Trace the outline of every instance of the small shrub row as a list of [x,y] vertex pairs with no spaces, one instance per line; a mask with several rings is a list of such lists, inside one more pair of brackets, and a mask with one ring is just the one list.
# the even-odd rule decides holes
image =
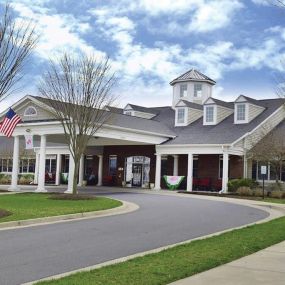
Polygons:
[[[263,189],[261,188],[254,188],[252,189],[246,186],[242,186],[237,189],[236,193],[241,196],[256,197],[263,197]],[[276,198],[280,199],[285,198],[285,191],[277,190],[273,191],[265,191],[265,193],[264,193],[266,197]]]
[[251,189],[255,188],[259,185],[258,182],[252,179],[244,178],[240,179],[233,179],[228,182],[228,191],[231,192],[235,192],[241,187],[249,187]]
[[[19,184],[23,185],[27,185],[32,184],[34,179],[34,175],[32,174],[21,174],[23,175],[19,175],[18,182]],[[11,175],[7,174],[0,173],[0,184],[10,184],[11,182]]]

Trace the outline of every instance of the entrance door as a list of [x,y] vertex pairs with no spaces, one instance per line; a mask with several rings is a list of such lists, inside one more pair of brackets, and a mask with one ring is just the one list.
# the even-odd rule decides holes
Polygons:
[[142,185],[142,164],[133,164],[132,167],[133,178],[132,181],[132,186],[139,187],[143,186]]

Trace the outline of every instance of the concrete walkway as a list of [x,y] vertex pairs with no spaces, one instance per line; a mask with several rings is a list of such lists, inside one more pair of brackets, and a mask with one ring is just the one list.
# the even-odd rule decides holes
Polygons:
[[173,285],[205,285],[209,284],[214,285],[218,284],[221,285],[260,285],[264,284],[277,285],[285,285],[285,241],[250,255],[229,263],[187,278],[170,284]]

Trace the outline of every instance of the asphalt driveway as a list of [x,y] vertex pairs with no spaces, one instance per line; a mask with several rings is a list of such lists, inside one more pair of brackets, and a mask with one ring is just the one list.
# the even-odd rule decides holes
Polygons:
[[57,274],[96,264],[121,257],[167,245],[253,222],[269,216],[266,212],[249,207],[222,202],[204,200],[163,195],[155,195],[139,193],[125,193],[111,193],[106,195],[116,198],[136,203],[140,206],[139,210],[128,214],[77,221],[0,231],[0,285],[7,285],[19,284]]

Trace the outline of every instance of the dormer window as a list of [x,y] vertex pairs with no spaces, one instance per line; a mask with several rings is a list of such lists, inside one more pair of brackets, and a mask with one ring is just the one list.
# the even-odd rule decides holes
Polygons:
[[240,104],[238,105],[237,106],[237,120],[240,121],[244,121],[246,118],[245,110],[246,108],[245,104]]
[[179,108],[177,112],[177,123],[180,124],[184,124],[185,122],[185,108]]
[[248,114],[248,103],[236,103],[235,106],[235,124],[249,123]]
[[180,87],[180,97],[182,98],[183,97],[187,97],[187,84],[181,84]]
[[206,117],[205,119],[206,123],[213,123],[214,121],[214,106],[206,106]]
[[200,83],[195,83],[194,86],[194,97],[197,98],[198,98],[202,97],[202,84]]
[[37,115],[37,111],[35,107],[31,106],[30,106],[26,108],[24,114],[24,116],[28,117],[29,116],[35,116]]

